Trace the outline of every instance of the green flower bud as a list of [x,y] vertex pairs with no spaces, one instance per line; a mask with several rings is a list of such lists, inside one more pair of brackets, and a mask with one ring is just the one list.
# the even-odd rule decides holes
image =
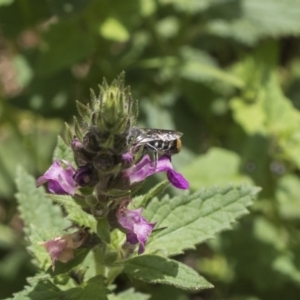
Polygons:
[[[107,132],[113,135],[119,135],[128,132],[135,122],[138,114],[137,101],[132,99],[129,85],[128,87],[124,87],[124,78],[125,74],[124,72],[115,80],[114,80],[110,86],[107,83],[104,78],[102,85],[99,86],[100,90],[100,94],[97,98],[92,90],[91,95],[92,105],[91,109],[92,113],[91,120],[91,125],[96,126],[99,131],[103,132]],[[86,107],[86,112],[88,113],[90,107]]]

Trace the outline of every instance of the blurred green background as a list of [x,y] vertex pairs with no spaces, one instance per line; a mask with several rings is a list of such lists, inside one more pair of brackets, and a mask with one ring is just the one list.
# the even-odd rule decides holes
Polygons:
[[15,197],[16,190],[14,180],[17,165],[22,165],[37,178],[49,167],[58,134],[62,134],[65,121],[70,122],[76,113],[75,100],[88,101],[90,88],[96,89],[104,76],[110,83],[122,70],[126,70],[126,82],[131,86],[133,97],[139,99],[140,107],[139,126],[178,130],[184,133],[182,152],[173,159],[176,168],[188,178],[193,190],[222,184],[245,182],[263,187],[259,199],[251,209],[251,214],[234,226],[234,230],[222,233],[218,237],[177,258],[198,271],[215,285],[215,289],[197,293],[181,291],[174,288],[133,282],[122,276],[116,282],[119,291],[134,285],[137,290],[151,294],[154,300],[170,299],[175,300],[228,299],[232,300],[289,299],[300,299],[300,50],[300,0],[46,0],[0,0],[0,299],[5,298],[22,289],[26,282],[25,278],[36,272],[25,249],[26,239],[22,233],[22,221],[19,217]]

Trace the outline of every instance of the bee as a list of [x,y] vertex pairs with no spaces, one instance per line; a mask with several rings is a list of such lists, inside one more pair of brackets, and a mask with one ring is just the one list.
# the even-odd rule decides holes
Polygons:
[[153,152],[156,163],[158,159],[158,153],[162,153],[170,155],[176,154],[180,152],[182,144],[180,138],[182,135],[182,133],[174,130],[154,129],[142,128],[133,127],[130,131],[130,135],[129,138],[134,148],[139,148],[137,147],[143,146],[147,150]]

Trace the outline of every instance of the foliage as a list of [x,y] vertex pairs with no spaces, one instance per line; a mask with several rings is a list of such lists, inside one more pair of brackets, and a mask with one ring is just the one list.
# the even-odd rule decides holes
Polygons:
[[[295,0],[218,0],[208,1],[186,0],[71,1],[0,0],[0,222],[0,298],[21,299],[44,299],[56,297],[83,300],[92,291],[109,299],[166,299],[166,294],[175,299],[191,299],[195,296],[205,299],[298,299],[300,278],[299,232],[300,108],[300,62],[299,58],[300,4]],[[64,234],[63,230],[74,222],[88,227],[105,241],[109,242],[103,223],[98,222],[82,208],[82,202],[69,196],[45,195],[43,188],[35,189],[35,180],[49,167],[52,157],[73,161],[73,154],[58,135],[65,136],[64,122],[70,122],[76,113],[76,100],[87,102],[90,87],[95,90],[104,76],[109,83],[124,70],[134,99],[139,99],[139,127],[174,129],[183,132],[181,153],[172,157],[172,163],[190,182],[191,190],[189,194],[169,188],[163,183],[153,189],[154,184],[165,179],[161,174],[149,179],[137,190],[134,208],[146,206],[143,215],[157,226],[146,246],[146,253],[114,265],[113,255],[105,257],[107,265],[105,271],[88,267],[101,255],[101,251],[76,249],[76,260],[67,264],[59,263],[52,274],[50,257],[38,243]],[[124,234],[113,230],[107,252],[114,253],[124,241]],[[236,220],[245,214],[257,190],[254,185],[263,188],[251,209],[252,213],[235,224]],[[209,281],[216,289],[196,291],[197,287],[210,287]],[[151,262],[161,260],[161,265],[171,266],[161,269]],[[69,271],[74,270],[76,279],[66,279]],[[118,285],[124,287],[135,286],[127,290],[109,285],[113,282]],[[175,287],[194,290],[192,295]],[[79,285],[75,282],[84,275],[84,284]],[[164,285],[152,287],[153,281]],[[177,267],[178,277],[173,274]]]

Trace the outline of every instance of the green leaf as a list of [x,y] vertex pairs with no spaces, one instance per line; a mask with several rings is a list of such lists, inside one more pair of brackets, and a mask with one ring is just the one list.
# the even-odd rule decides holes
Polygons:
[[50,262],[49,256],[45,250],[38,243],[52,238],[61,234],[63,230],[71,225],[63,216],[61,209],[59,206],[53,204],[49,199],[45,197],[45,192],[44,187],[36,188],[36,183],[33,177],[26,173],[20,166],[17,171],[16,184],[17,184],[18,192],[16,196],[18,200],[19,206],[18,208],[25,223],[24,230],[31,243],[30,249],[34,254],[43,267],[44,265]]
[[231,105],[236,122],[240,124],[245,131],[250,134],[262,134],[265,136],[269,136],[274,139],[281,150],[284,158],[291,161],[300,169],[300,158],[299,154],[300,140],[300,112],[294,108],[292,103],[284,94],[281,88],[276,69],[278,46],[275,42],[270,42],[258,48],[255,53],[236,66],[236,71],[247,83],[248,88],[244,90],[244,98],[236,98],[232,100]]
[[210,55],[205,52],[194,49],[188,47],[184,47],[181,51],[183,58],[184,62],[180,70],[180,74],[182,78],[194,81],[206,82],[215,81],[219,81],[225,83],[234,87],[241,88],[244,86],[244,82],[238,77],[233,74],[224,71],[216,65],[215,61],[211,57]]
[[1,248],[9,248],[14,247],[15,243],[18,238],[18,236],[14,230],[6,225],[2,224],[0,224],[0,242]]
[[58,298],[61,292],[58,287],[56,287],[53,283],[48,280],[42,280],[37,282],[33,289],[29,294],[28,292],[28,297],[32,300],[47,300],[60,299]]
[[276,199],[279,205],[279,212],[282,218],[287,219],[300,219],[300,181],[298,176],[287,174],[279,179],[276,189]]
[[88,227],[90,227],[92,231],[96,232],[96,227],[97,227],[95,218],[91,215],[85,212],[80,205],[78,205],[72,197],[67,195],[47,194],[46,196],[50,198],[54,201],[64,206],[67,212],[67,218],[72,221],[81,226]]
[[111,240],[110,239],[110,234],[109,227],[110,227],[107,219],[106,218],[102,218],[97,221],[97,233],[99,236],[105,243],[110,244]]
[[88,280],[96,275],[95,258],[94,254],[94,250],[92,249],[87,255],[83,261],[80,265],[80,269],[83,270],[84,274],[84,279],[87,280]]
[[192,189],[198,189],[205,186],[207,187],[215,185],[224,184],[229,182],[232,183],[253,183],[249,177],[240,174],[240,170],[241,160],[240,156],[235,153],[231,151],[220,148],[211,148],[206,154],[202,155],[192,161],[194,162],[187,166],[181,171],[188,180]]
[[96,299],[99,300],[107,300],[108,291],[105,285],[105,278],[101,276],[97,276],[92,278],[82,285],[81,287],[73,288],[63,291],[61,290],[51,282],[47,279],[38,279],[38,280],[34,278],[30,280],[32,287],[26,287],[25,290],[14,295],[14,297],[8,300],[53,300],[57,299],[78,300]]
[[178,0],[159,0],[159,2],[161,5],[165,5],[172,4],[177,10],[182,11],[188,13],[197,13],[207,9],[211,4],[212,3],[216,2],[215,1],[209,0],[200,0],[202,1],[194,0],[184,0],[186,1]]
[[69,162],[74,166],[75,166],[73,152],[70,146],[67,145],[61,137],[62,136],[58,136],[57,140],[57,144],[55,150],[54,149],[53,160],[59,159],[57,160],[65,160]]
[[155,234],[155,238],[150,238],[145,251],[149,253],[160,252],[168,256],[182,253],[185,249],[193,249],[195,245],[213,237],[218,232],[231,228],[232,223],[238,218],[248,213],[247,207],[251,205],[256,195],[260,189],[256,187],[242,186],[233,187],[233,185],[221,188],[213,188],[206,190],[201,190],[190,195],[180,196],[170,199],[166,196],[162,200],[154,199],[145,210],[145,217],[150,222],[157,222],[156,228],[166,227],[167,228]]
[[299,265],[298,267],[296,263],[295,265],[295,259],[292,255],[288,255],[286,254],[284,255],[278,256],[274,262],[273,266],[274,270],[278,271],[279,273],[284,274],[288,279],[289,277],[289,281],[292,281],[299,285],[300,281],[300,276]]
[[214,287],[202,277],[195,271],[189,267],[177,261],[154,255],[141,255],[128,260],[124,264],[124,270],[129,277],[137,279],[148,282],[153,284],[158,283],[172,285],[182,289],[193,290],[200,290]]
[[153,0],[140,0],[140,12],[142,16],[147,17],[151,15],[156,11],[157,7],[157,5],[155,1]]
[[247,44],[253,44],[263,37],[281,37],[287,35],[298,35],[300,32],[300,18],[299,20],[300,8],[298,0],[288,0],[284,1],[280,0],[266,0],[262,1],[258,0],[243,0],[239,2],[239,7],[237,7],[235,1],[232,1],[232,10],[239,8],[240,13],[236,18],[222,19],[220,18],[210,21],[207,27],[209,33],[224,37],[232,38]]
[[13,62],[16,69],[17,75],[18,76],[17,79],[18,83],[20,84],[22,88],[25,88],[33,78],[33,71],[31,67],[26,59],[23,55],[16,55],[14,58]]
[[114,18],[110,17],[105,20],[105,22],[101,25],[100,29],[100,33],[104,38],[115,41],[120,42],[126,42],[129,38],[130,37],[129,33],[122,23],[118,20]]
[[256,133],[265,134],[265,124],[267,117],[262,105],[260,101],[250,102],[250,103],[245,101],[241,98],[233,98],[230,102],[230,106],[234,113],[234,118],[237,123],[241,124],[246,133],[250,135]]
[[171,38],[177,35],[177,32],[178,34],[180,24],[178,18],[174,17],[175,16],[171,16],[162,19],[156,23],[156,30],[157,32],[161,37],[166,39]]
[[23,290],[17,293],[14,293],[12,297],[11,298],[7,298],[3,300],[32,300],[27,296],[29,292],[32,288],[27,286],[25,286]]
[[108,246],[111,251],[119,251],[119,250],[121,246],[125,241],[125,234],[119,230],[116,229],[111,232],[111,242]]
[[50,26],[45,36],[44,44],[37,63],[37,73],[44,76],[49,75],[67,68],[71,67],[72,65],[90,57],[95,49],[95,39],[92,34],[81,26],[82,24],[75,19],[68,19],[57,23]]
[[61,297],[70,300],[88,300],[86,299],[108,300],[107,295],[109,292],[105,284],[105,279],[104,277],[99,275],[90,279],[84,284],[82,288],[75,288],[62,292],[62,293]]
[[13,3],[15,1],[13,0],[0,0],[0,6],[4,5],[8,5]]
[[118,294],[114,295],[115,294],[108,295],[108,300],[146,300],[150,299],[151,295],[143,294],[139,292],[135,292],[133,288],[131,288],[127,290]]
[[[58,288],[51,282],[46,278],[41,278],[37,274],[37,276],[29,278],[27,278],[28,282],[29,282],[30,286],[25,286],[24,290],[21,291],[13,295],[13,297],[5,300],[41,300],[43,299],[48,300],[59,299],[58,296],[60,292],[59,288]],[[46,277],[48,276],[43,276]]]

